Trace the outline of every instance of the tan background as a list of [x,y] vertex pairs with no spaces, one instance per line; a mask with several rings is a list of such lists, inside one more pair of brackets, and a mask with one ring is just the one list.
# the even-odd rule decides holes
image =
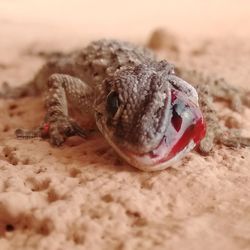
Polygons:
[[[216,145],[211,155],[205,157],[192,152],[174,167],[157,173],[143,173],[121,162],[99,133],[86,142],[78,138],[70,138],[62,148],[53,148],[47,142],[35,139],[30,141],[16,140],[13,135],[16,128],[31,128],[39,124],[44,114],[41,98],[28,97],[20,100],[0,100],[0,250],[18,249],[61,250],[67,249],[88,250],[104,249],[127,250],[135,249],[222,250],[250,250],[250,158],[249,149],[240,149],[234,150]],[[75,49],[96,38],[119,38],[145,44],[151,31],[158,27],[165,27],[176,36],[176,43],[180,51],[177,55],[167,48],[161,54],[172,61],[186,67],[191,67],[213,76],[223,77],[231,84],[249,89],[250,65],[250,2],[246,0],[201,1],[197,0],[161,1],[96,1],[68,1],[0,0],[0,84],[6,80],[12,85],[19,85],[31,78],[44,61],[38,54],[44,52]],[[250,109],[245,109],[239,114],[232,111],[223,103],[217,106],[222,122],[231,115],[237,120],[246,135],[250,133]]]
[[48,29],[49,33],[53,31],[66,32],[76,33],[76,36],[85,36],[89,38],[93,38],[105,36],[117,36],[123,38],[135,38],[140,39],[144,38],[146,34],[157,26],[166,26],[178,32],[192,35],[215,36],[227,33],[232,34],[236,33],[244,35],[249,32],[248,23],[249,19],[250,3],[246,0],[212,0],[208,1],[194,0],[182,0],[170,1],[166,0],[144,1],[140,0],[136,1],[131,0],[123,1],[109,0],[105,1],[91,0],[93,1],[79,0],[66,1],[58,0],[51,1],[15,0],[1,0],[0,7],[0,15],[2,22],[10,22],[22,26],[26,26],[27,30],[33,24],[37,25],[36,31],[32,31],[33,35],[38,35],[40,29]]

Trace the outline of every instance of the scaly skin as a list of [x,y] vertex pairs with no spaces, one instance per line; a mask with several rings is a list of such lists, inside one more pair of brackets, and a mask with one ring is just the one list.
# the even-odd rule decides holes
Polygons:
[[[209,153],[212,149],[214,143],[221,143],[231,147],[250,146],[250,138],[243,138],[227,129],[219,127],[218,118],[213,107],[213,96],[219,96],[230,101],[235,109],[247,99],[236,90],[224,83],[217,83],[213,85],[197,85],[196,89],[175,75],[173,66],[166,61],[157,61],[154,55],[150,50],[124,42],[112,40],[101,40],[92,43],[82,50],[63,55],[58,55],[48,61],[37,74],[31,82],[24,86],[9,92],[9,96],[18,97],[43,92],[47,87],[46,108],[47,112],[44,120],[39,127],[31,131],[19,129],[15,132],[18,138],[27,138],[36,137],[49,138],[51,144],[59,146],[64,142],[67,137],[74,135],[87,136],[88,132],[79,126],[73,119],[68,116],[68,104],[73,106],[82,113],[89,113],[94,115],[98,127],[113,148],[130,164],[142,170],[151,171],[163,169],[182,157],[195,146],[194,142],[190,144],[171,161],[158,164],[151,163],[147,165],[141,156],[135,160],[128,152],[138,155],[146,155],[155,150],[161,143],[163,137],[167,135],[166,127],[168,126],[171,112],[170,93],[173,89],[180,91],[191,104],[198,108],[198,99],[206,120],[207,132],[199,147],[201,153]],[[188,79],[196,74],[189,74],[185,71],[180,72],[181,77]],[[197,82],[197,79],[189,79],[193,82]],[[198,76],[198,81],[205,79]],[[213,94],[210,89],[214,90]]]

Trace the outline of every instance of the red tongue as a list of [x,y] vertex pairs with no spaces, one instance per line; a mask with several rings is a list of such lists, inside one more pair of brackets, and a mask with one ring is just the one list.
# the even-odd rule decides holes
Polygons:
[[[172,97],[171,104],[173,109],[170,127],[171,132],[175,135],[170,137],[173,139],[171,143],[172,148],[168,155],[167,160],[171,158],[181,151],[188,145],[191,140],[197,145],[205,135],[206,131],[206,127],[202,115],[201,111],[198,106],[191,101],[184,95],[180,91],[172,90],[171,93]],[[165,142],[168,143],[168,138],[170,131],[166,134]]]
[[171,159],[173,157],[178,153],[182,151],[188,144],[191,140],[193,140],[196,146],[200,141],[204,136],[206,131],[205,129],[204,122],[201,117],[194,125],[190,125],[185,131],[178,139],[178,140],[168,155],[167,160]]
[[[163,142],[165,145],[164,147],[169,149],[164,157],[159,162],[163,162],[172,158],[182,151],[188,145],[191,140],[193,140],[194,144],[197,145],[205,135],[206,131],[206,127],[202,115],[201,111],[198,106],[194,103],[185,95],[181,92],[173,89],[171,92],[171,98],[172,116],[171,121],[164,137],[158,148],[162,147]],[[157,149],[152,152],[151,156],[152,158],[157,157],[158,154]]]

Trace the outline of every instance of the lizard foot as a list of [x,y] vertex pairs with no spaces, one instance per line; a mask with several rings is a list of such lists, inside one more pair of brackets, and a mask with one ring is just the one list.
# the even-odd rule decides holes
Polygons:
[[240,135],[240,131],[236,130],[229,130],[227,131],[221,135],[218,139],[220,143],[226,146],[233,148],[246,147],[250,147],[250,137],[243,137]]
[[62,118],[55,120],[57,121],[46,122],[46,121],[42,123],[39,127],[32,130],[17,129],[15,132],[17,138],[20,139],[29,139],[39,137],[44,139],[49,138],[51,144],[53,145],[60,146],[67,138],[68,137],[76,135],[85,138],[89,133],[90,132],[80,127],[73,119],[66,117],[62,117]]

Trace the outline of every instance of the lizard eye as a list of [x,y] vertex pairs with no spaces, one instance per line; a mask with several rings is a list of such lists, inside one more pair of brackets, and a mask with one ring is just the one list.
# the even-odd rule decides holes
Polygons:
[[119,107],[119,100],[117,92],[113,91],[107,96],[107,103],[106,108],[107,112],[113,116],[115,115]]

